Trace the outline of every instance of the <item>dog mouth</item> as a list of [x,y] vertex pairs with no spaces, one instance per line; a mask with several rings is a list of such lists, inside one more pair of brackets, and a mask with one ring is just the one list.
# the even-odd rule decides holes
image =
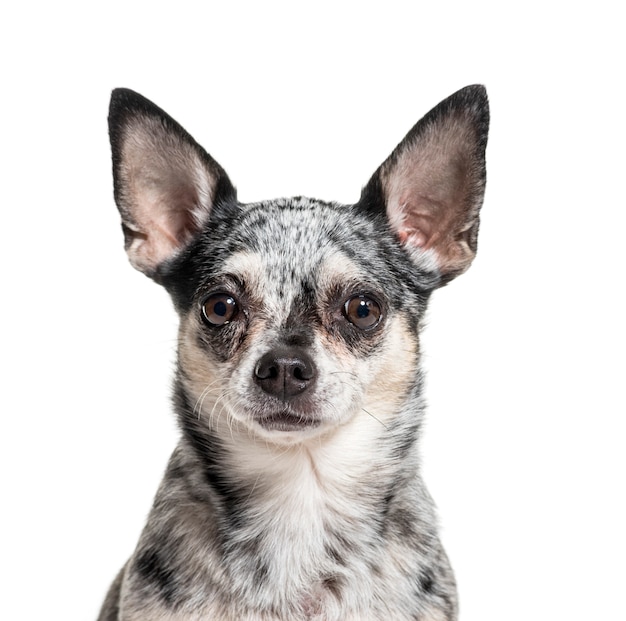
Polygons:
[[277,431],[286,432],[301,431],[318,427],[321,423],[320,419],[308,417],[300,414],[295,414],[287,410],[258,417],[256,420],[260,426],[269,431]]

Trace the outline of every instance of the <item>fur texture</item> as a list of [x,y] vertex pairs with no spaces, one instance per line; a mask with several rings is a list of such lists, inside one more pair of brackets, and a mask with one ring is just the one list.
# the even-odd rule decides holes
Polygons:
[[369,181],[356,205],[340,205],[300,197],[242,205],[224,170],[168,115],[138,94],[122,89],[113,92],[109,119],[116,195],[131,263],[168,289],[180,317],[179,348],[173,401],[182,432],[136,550],[112,586],[99,617],[100,621],[172,621],[393,620],[450,621],[458,617],[453,574],[438,538],[434,507],[420,476],[418,442],[423,416],[419,331],[431,292],[468,268],[475,253],[479,211],[484,191],[488,109],[484,88],[473,85],[452,95],[421,120]]

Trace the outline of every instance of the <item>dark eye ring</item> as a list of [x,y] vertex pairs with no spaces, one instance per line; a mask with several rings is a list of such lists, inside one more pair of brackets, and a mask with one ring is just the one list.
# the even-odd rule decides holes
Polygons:
[[374,328],[379,324],[383,317],[382,308],[378,301],[372,297],[365,295],[355,295],[346,300],[343,311],[345,318],[351,323],[362,330],[369,330]]
[[202,304],[202,316],[205,322],[213,326],[220,326],[228,324],[237,314],[238,310],[238,306],[234,297],[227,293],[219,292],[211,295],[206,298]]

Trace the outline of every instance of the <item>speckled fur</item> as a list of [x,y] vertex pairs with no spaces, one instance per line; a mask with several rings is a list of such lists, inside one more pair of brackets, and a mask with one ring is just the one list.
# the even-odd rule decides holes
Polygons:
[[[169,290],[180,317],[178,361],[173,399],[181,433],[137,548],[111,587],[98,621],[231,621],[378,620],[452,621],[457,618],[456,588],[450,565],[439,541],[434,506],[421,478],[418,444],[423,417],[419,332],[430,293],[468,267],[476,248],[477,218],[484,188],[484,157],[488,115],[483,87],[468,87],[443,102],[417,125],[366,185],[359,203],[350,206],[297,197],[242,206],[224,170],[170,117],[135,92],[117,89],[112,98],[110,121],[116,200],[121,211],[130,261]],[[305,353],[316,369],[311,385],[292,398],[278,397],[259,387],[257,366],[263,354],[277,349]],[[238,304],[232,321],[216,327],[202,318],[202,304],[214,292],[227,292]],[[372,329],[361,329],[347,316],[344,303],[356,294],[375,301],[382,317]],[[269,427],[262,422],[278,410],[300,422],[286,430]],[[423,183],[412,171],[425,169],[424,158],[434,161]],[[443,191],[427,185],[445,178]]]

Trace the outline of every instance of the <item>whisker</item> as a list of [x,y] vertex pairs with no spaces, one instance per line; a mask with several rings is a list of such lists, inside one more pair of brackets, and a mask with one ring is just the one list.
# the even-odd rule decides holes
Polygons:
[[362,406],[361,410],[363,411],[371,417],[378,422],[388,431],[389,427],[382,421],[370,412],[364,408]]
[[330,375],[346,374],[354,377],[357,378],[358,376],[356,373],[348,371],[335,371],[330,373]]
[[206,397],[211,390],[214,385],[220,381],[216,379],[205,387],[196,401],[192,413],[195,417],[196,411],[198,411],[198,418],[200,418],[200,410],[202,407],[203,402]]

